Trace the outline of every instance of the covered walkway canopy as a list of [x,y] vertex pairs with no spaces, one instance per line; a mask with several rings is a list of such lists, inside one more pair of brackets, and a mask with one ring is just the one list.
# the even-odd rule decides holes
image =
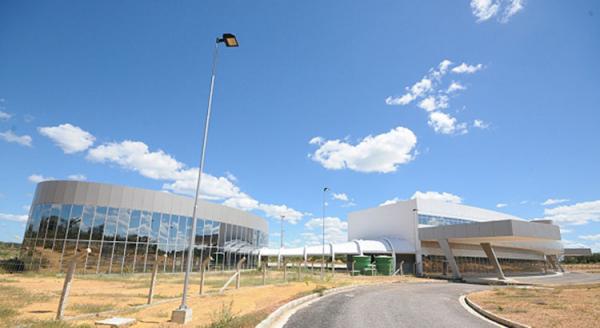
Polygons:
[[394,265],[396,254],[415,254],[416,246],[403,239],[390,237],[390,238],[383,237],[375,240],[354,240],[342,243],[330,243],[323,245],[318,245],[295,248],[263,248],[258,251],[259,258],[265,256],[277,256],[279,262],[284,257],[301,257],[305,262],[311,256],[323,256],[331,257],[334,261],[336,256],[359,255],[370,254],[388,254],[394,257]]

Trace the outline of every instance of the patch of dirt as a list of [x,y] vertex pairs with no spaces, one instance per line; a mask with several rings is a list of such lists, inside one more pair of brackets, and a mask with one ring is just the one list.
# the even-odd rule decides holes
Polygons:
[[569,285],[540,288],[525,288],[507,287],[473,293],[469,295],[470,299],[485,309],[503,317],[534,327],[597,327],[600,320],[600,284],[592,284],[588,285]]

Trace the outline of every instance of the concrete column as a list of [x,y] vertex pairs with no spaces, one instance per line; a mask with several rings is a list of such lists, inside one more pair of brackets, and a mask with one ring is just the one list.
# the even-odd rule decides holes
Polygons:
[[449,264],[450,265],[453,272],[453,277],[457,279],[461,279],[462,277],[455,259],[447,239],[439,239],[438,242]]
[[547,255],[547,259],[549,260],[551,264],[557,271],[564,272],[564,270],[560,264],[556,255]]
[[493,249],[490,243],[482,243],[480,244],[484,251],[489,261],[494,267],[498,277],[498,279],[504,280],[506,279],[502,269],[497,258]]
[[[415,248],[415,270],[417,276],[422,276],[423,274],[422,251],[421,246],[421,242],[419,234],[419,228],[418,208],[413,209],[414,216]],[[416,199],[415,202],[416,205]]]

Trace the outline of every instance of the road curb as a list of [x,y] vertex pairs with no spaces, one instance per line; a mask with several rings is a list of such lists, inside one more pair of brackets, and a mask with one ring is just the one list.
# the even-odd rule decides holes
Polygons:
[[293,314],[288,312],[291,311],[323,297],[363,287],[369,287],[387,284],[388,283],[375,283],[377,284],[356,285],[346,286],[325,290],[322,294],[318,293],[314,293],[289,302],[281,306],[273,312],[265,319],[256,326],[256,328],[271,328],[282,327]]
[[504,326],[512,328],[531,328],[531,326],[527,325],[514,321],[504,318],[484,309],[480,306],[469,299],[468,295],[464,296],[465,303],[475,311],[486,318]]

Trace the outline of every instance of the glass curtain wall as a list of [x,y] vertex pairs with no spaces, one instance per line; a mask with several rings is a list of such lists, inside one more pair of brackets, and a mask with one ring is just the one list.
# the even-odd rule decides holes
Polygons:
[[463,219],[451,218],[439,216],[434,216],[430,215],[418,214],[418,220],[420,225],[436,226],[447,225],[463,224],[474,223],[474,221]]
[[[65,271],[71,261],[77,261],[77,268],[80,273],[127,273],[150,272],[156,264],[161,272],[180,272],[185,270],[187,251],[193,218],[166,213],[142,211],[133,209],[69,204],[39,204],[31,209],[27,224],[20,256],[29,270]],[[192,271],[198,271],[203,259],[210,257],[208,269],[212,271],[232,270],[242,258],[246,258],[245,268],[256,267],[258,260],[256,250],[268,244],[268,237],[265,232],[246,227],[198,218],[195,236],[195,245]],[[92,253],[76,252],[90,247]]]

